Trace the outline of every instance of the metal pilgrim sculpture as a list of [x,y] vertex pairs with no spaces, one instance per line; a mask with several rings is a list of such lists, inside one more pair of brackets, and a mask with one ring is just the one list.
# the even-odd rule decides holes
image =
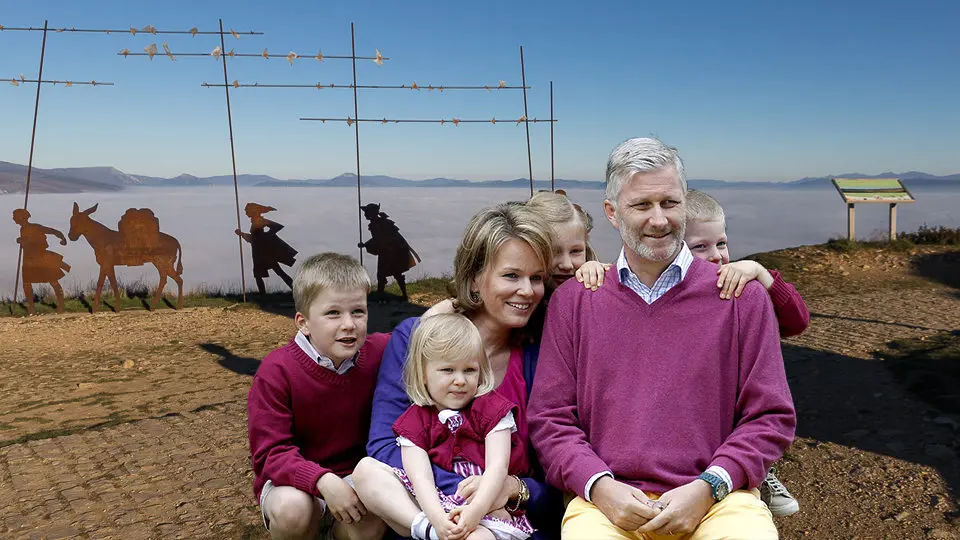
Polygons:
[[367,252],[378,257],[377,274],[377,294],[383,294],[388,276],[393,276],[399,286],[404,302],[408,299],[405,282],[404,273],[414,267],[421,259],[417,253],[400,233],[398,228],[386,213],[380,212],[380,204],[370,203],[362,207],[364,216],[369,222],[368,228],[372,237],[367,242],[357,244],[361,248],[365,248]]
[[183,295],[183,282],[181,275],[183,271],[181,247],[177,239],[160,231],[158,220],[150,209],[128,209],[120,219],[117,230],[113,230],[89,217],[97,210],[97,204],[81,212],[75,201],[68,235],[71,241],[77,241],[82,235],[93,249],[100,269],[92,311],[96,312],[99,308],[105,278],[109,277],[116,301],[114,310],[118,311],[120,300],[119,288],[115,274],[115,266],[139,266],[149,263],[153,264],[159,272],[160,280],[151,303],[151,309],[155,309],[166,283],[168,277],[178,284],[177,308],[182,307]]
[[34,314],[34,298],[32,284],[37,283],[47,283],[51,285],[56,296],[58,313],[62,313],[64,308],[64,293],[59,281],[71,268],[59,253],[48,250],[47,235],[53,235],[59,238],[61,245],[66,245],[67,241],[63,233],[58,230],[35,223],[29,223],[30,213],[24,209],[15,209],[13,213],[13,221],[20,226],[20,235],[16,240],[23,251],[22,278],[23,289],[29,314]]
[[236,234],[251,244],[254,276],[258,287],[259,294],[263,297],[266,293],[264,278],[269,276],[268,271],[272,270],[279,277],[292,289],[292,278],[281,268],[281,264],[292,267],[296,260],[297,251],[276,235],[284,226],[264,217],[263,214],[277,210],[273,207],[252,202],[245,205],[245,213],[251,220],[250,233],[245,233],[238,229],[234,230]]

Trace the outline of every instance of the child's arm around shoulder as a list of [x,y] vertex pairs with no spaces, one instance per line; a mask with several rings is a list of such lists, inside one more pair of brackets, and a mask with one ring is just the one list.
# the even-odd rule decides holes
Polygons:
[[320,496],[317,484],[320,478],[331,471],[319,464],[305,459],[301,454],[293,433],[293,417],[291,388],[289,382],[290,375],[284,365],[285,356],[281,348],[269,354],[260,364],[248,396],[248,433],[254,472],[271,480],[277,485],[288,485],[307,493]]
[[781,274],[775,270],[769,270],[773,277],[773,284],[768,289],[775,311],[781,336],[790,337],[799,335],[805,331],[810,321],[810,314],[800,294],[793,285],[783,280]]
[[721,289],[720,296],[725,299],[740,297],[746,284],[753,280],[758,280],[767,291],[773,304],[781,337],[789,337],[799,335],[809,326],[809,313],[801,296],[792,285],[784,281],[777,270],[768,270],[756,261],[744,260],[720,266],[718,272],[719,276],[717,286]]
[[575,274],[576,279],[584,285],[584,288],[595,291],[603,285],[605,273],[613,264],[604,263],[597,261],[587,261],[578,269]]

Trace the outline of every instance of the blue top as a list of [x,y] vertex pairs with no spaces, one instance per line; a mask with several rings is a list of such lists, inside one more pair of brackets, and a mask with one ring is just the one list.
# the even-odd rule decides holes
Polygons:
[[[408,351],[410,336],[420,318],[414,317],[402,321],[393,331],[382,358],[373,402],[369,437],[366,449],[369,456],[392,467],[402,468],[401,450],[396,443],[396,436],[393,431],[393,424],[411,405],[404,386],[402,374]],[[537,531],[531,538],[542,540],[559,537],[559,527],[563,512],[562,498],[560,492],[548,486],[543,479],[542,471],[531,447],[530,454],[536,478],[523,478],[530,491],[530,499],[527,505],[527,514]],[[538,358],[539,345],[528,345],[523,349],[523,368],[528,396],[531,389]],[[436,486],[446,494],[453,496],[462,477],[433,465],[433,470]]]

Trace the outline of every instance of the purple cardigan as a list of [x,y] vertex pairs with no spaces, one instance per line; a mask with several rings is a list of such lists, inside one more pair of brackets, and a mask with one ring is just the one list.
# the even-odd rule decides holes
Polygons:
[[[402,381],[402,374],[408,350],[410,337],[419,318],[414,317],[401,322],[393,331],[381,361],[377,384],[374,395],[369,437],[366,448],[368,455],[392,467],[402,467],[401,455],[392,426],[411,404]],[[544,482],[542,473],[538,465],[534,463],[536,478],[523,478],[530,491],[530,499],[527,506],[527,513],[534,527],[539,530],[532,537],[538,539],[559,538],[559,525],[563,512],[562,495]],[[445,493],[454,494],[462,478],[454,473],[446,471],[434,465],[433,469],[436,486]],[[523,351],[524,373],[528,395],[531,390],[538,357],[538,346],[526,346]],[[531,449],[531,462],[535,454]]]

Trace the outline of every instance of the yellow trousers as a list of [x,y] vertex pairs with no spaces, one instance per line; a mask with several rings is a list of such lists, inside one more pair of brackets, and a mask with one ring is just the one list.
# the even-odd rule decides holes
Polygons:
[[[597,540],[601,539],[646,540],[777,540],[778,533],[769,510],[759,497],[759,490],[739,490],[730,494],[719,503],[713,505],[693,533],[664,535],[623,530],[612,524],[596,506],[580,497],[573,499],[567,507],[562,522],[562,540]],[[656,500],[660,495],[648,494],[650,498]]]

